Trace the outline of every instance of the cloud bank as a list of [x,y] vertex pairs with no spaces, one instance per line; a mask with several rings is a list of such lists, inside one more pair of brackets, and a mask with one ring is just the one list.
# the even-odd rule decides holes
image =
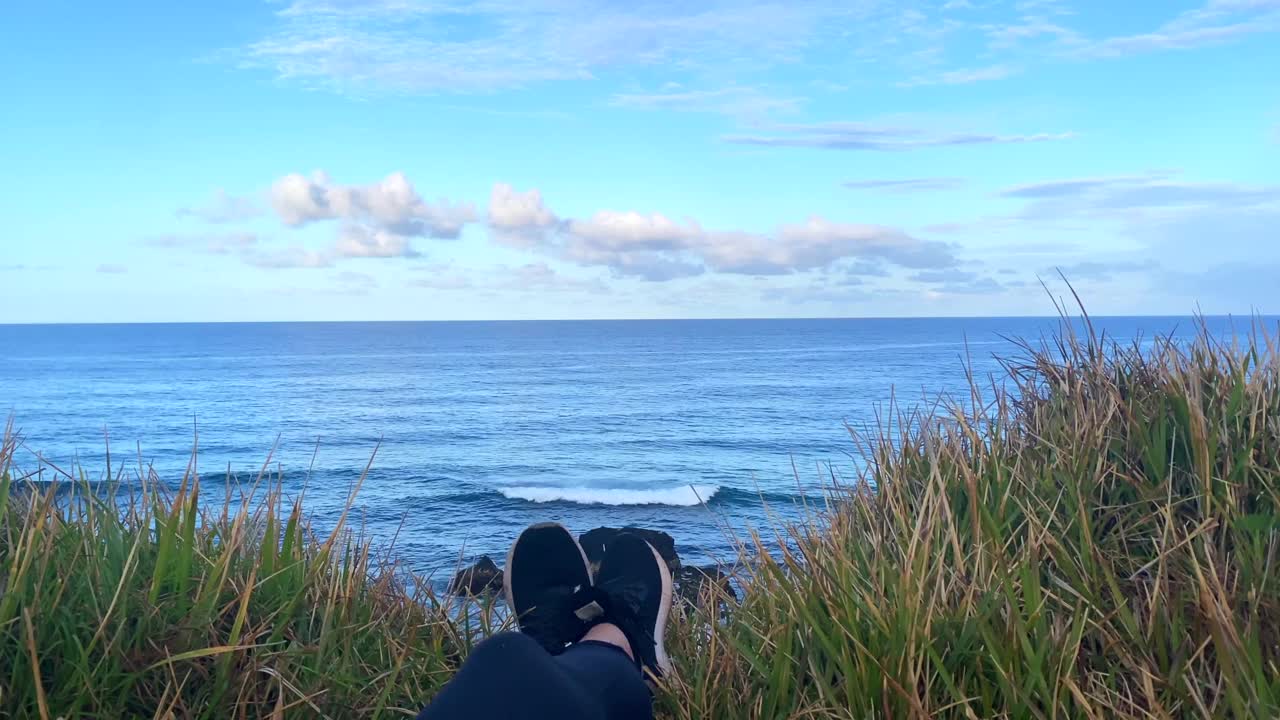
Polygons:
[[710,272],[759,276],[782,275],[829,267],[840,262],[886,264],[907,268],[946,268],[958,263],[951,247],[945,243],[924,240],[882,225],[837,223],[815,215],[800,223],[780,226],[770,233],[709,229],[692,219],[632,211],[601,210],[585,218],[561,218],[548,208],[538,190],[519,191],[504,183],[494,186],[489,213],[490,232],[495,242],[538,252],[582,266],[608,268],[614,275],[660,282]]
[[363,186],[334,184],[324,172],[318,171],[309,177],[295,173],[282,177],[273,184],[270,193],[271,205],[281,220],[287,225],[295,227],[322,220],[339,219],[403,237],[457,238],[463,226],[477,218],[474,207],[466,203],[455,204],[442,200],[435,204],[424,201],[403,172],[393,172],[379,182]]

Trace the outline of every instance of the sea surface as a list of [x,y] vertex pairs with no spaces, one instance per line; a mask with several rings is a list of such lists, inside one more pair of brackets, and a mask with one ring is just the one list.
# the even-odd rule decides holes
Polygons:
[[[463,561],[488,553],[499,559],[522,526],[553,518],[580,532],[598,526],[636,525],[669,531],[686,561],[708,562],[731,554],[729,533],[797,517],[833,478],[853,480],[862,464],[850,431],[872,429],[891,398],[906,406],[967,394],[966,361],[981,380],[1002,374],[995,356],[1018,354],[1011,338],[1037,340],[1061,327],[1059,319],[979,319],[915,319],[73,325],[0,325],[0,414],[10,414],[25,443],[16,460],[23,471],[38,470],[42,459],[66,471],[79,464],[91,479],[105,478],[108,438],[114,474],[136,482],[140,467],[152,467],[165,482],[178,483],[198,441],[197,465],[206,492],[229,478],[251,484],[267,459],[290,496],[306,490],[304,505],[319,530],[332,525],[370,457],[374,462],[355,504],[354,524],[410,566],[441,581]],[[1191,318],[1096,318],[1096,327],[1117,338],[1193,335]],[[1206,318],[1213,332],[1248,331],[1250,319]]]

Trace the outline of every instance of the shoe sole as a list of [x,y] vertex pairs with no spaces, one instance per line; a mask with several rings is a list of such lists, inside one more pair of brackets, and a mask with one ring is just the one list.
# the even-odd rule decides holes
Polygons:
[[[589,584],[594,582],[592,569],[584,550],[570,531],[561,524],[556,522],[544,522],[531,525],[523,530],[512,545],[507,554],[503,572],[504,595],[508,608],[514,615],[516,607],[513,598],[511,576],[512,561],[514,556],[514,552],[520,540],[527,532],[557,528],[564,533],[572,540],[582,559],[586,572]],[[518,617],[514,617],[518,626]]]
[[673,671],[673,666],[664,646],[665,631],[669,616],[673,595],[673,584],[672,577],[666,562],[659,553],[652,545],[645,541],[647,545],[653,554],[660,573],[662,584],[662,594],[658,611],[654,636],[656,661],[664,677],[670,677]]

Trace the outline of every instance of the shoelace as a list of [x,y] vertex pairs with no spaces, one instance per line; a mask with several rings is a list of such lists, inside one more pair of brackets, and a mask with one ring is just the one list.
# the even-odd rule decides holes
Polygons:
[[643,589],[634,586],[605,584],[605,586],[590,586],[581,588],[573,594],[570,604],[574,608],[574,615],[589,627],[605,623],[613,624],[623,633],[632,649],[632,655],[638,667],[643,665],[641,658],[648,655],[648,651],[641,653],[641,643],[650,648],[653,644],[652,631],[644,628],[637,615],[637,608]]
[[547,588],[541,595],[533,609],[521,617],[520,623],[525,632],[542,642],[548,651],[558,652],[564,649],[563,644],[550,642],[552,638],[561,638],[574,635],[577,628],[568,627],[573,623],[574,609],[578,607],[577,593],[582,589],[566,586]]

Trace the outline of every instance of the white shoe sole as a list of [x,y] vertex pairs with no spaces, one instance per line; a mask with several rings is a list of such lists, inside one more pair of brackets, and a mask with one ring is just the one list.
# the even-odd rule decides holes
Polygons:
[[660,573],[662,584],[662,594],[658,610],[656,625],[654,629],[655,655],[658,665],[664,676],[670,676],[673,671],[673,666],[664,646],[665,629],[669,618],[673,595],[673,584],[672,577],[666,562],[654,547],[646,541],[656,560]]

